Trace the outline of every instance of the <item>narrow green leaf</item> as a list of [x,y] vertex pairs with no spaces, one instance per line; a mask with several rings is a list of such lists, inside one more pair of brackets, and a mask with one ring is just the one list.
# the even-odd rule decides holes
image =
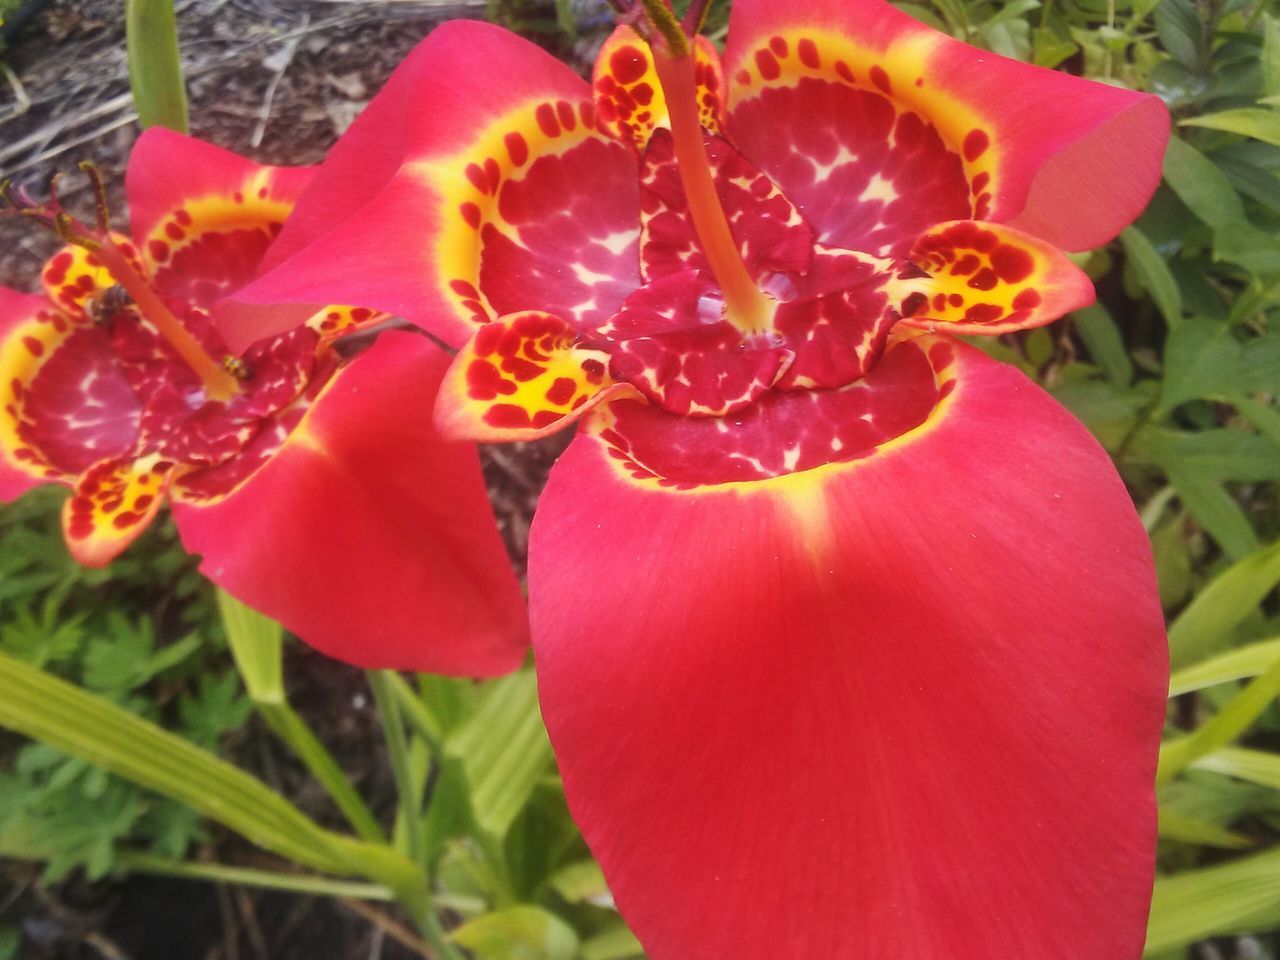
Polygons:
[[481,916],[455,929],[449,938],[470,950],[478,960],[571,960],[578,954],[579,942],[576,934],[563,920],[536,906],[520,905]]
[[1164,376],[1161,388],[1161,406],[1166,411],[1192,399],[1205,398],[1220,398],[1236,389],[1244,356],[1243,346],[1236,340],[1231,327],[1222,322],[1190,318],[1168,334],[1164,350]]
[[1273,145],[1280,146],[1280,113],[1263,108],[1237,108],[1180,120],[1180,125],[1207,128],[1248,136]]
[[496,839],[502,838],[530,797],[539,779],[549,767],[552,759],[551,747],[538,709],[536,683],[533,672],[527,668],[488,684],[484,699],[474,714],[446,739],[445,753],[461,764],[471,785],[471,804],[478,825]]
[[1280,581],[1280,541],[1262,549],[1234,564],[1210,582],[1175,620],[1169,630],[1169,644],[1174,668],[1179,669],[1200,660],[1207,654],[1223,645],[1236,627],[1253,611]]
[[1262,751],[1236,747],[1224,747],[1196,760],[1192,765],[1197,769],[1205,770],[1274,789],[1280,791],[1280,756]]
[[1176,281],[1165,260],[1138,227],[1130,226],[1121,233],[1121,240],[1129,261],[1144,287],[1150,294],[1170,329],[1175,328],[1182,321],[1182,297]]
[[1076,329],[1093,359],[1112,383],[1120,387],[1128,387],[1133,381],[1133,366],[1116,322],[1103,306],[1096,304],[1075,312],[1072,317]]
[[1240,505],[1213,477],[1195,469],[1193,465],[1169,464],[1167,470],[1170,483],[1174,485],[1184,506],[1233,560],[1243,559],[1258,549],[1260,545],[1256,532]]
[[1247,645],[1213,657],[1175,672],[1170,679],[1170,697],[1204,689],[1220,684],[1258,676],[1280,661],[1280,637]]
[[1158,833],[1162,839],[1222,849],[1241,850],[1253,846],[1253,842],[1243,835],[1226,829],[1210,822],[1178,813],[1163,807],[1159,808]]
[[4,655],[0,655],[0,725],[104,768],[128,780],[176,800],[238,832],[256,844],[295,861],[327,872],[344,873],[351,869],[341,848],[342,839],[322,829],[269,787],[213,755],[119,707]]
[[283,629],[278,623],[244,604],[219,587],[216,592],[217,601],[231,653],[251,698],[257,703],[281,703],[285,700],[282,663]]
[[1135,462],[1155,464],[1164,467],[1173,464],[1182,464],[1195,470],[1197,474],[1213,480],[1268,481],[1280,478],[1280,450],[1266,439],[1245,431],[1232,429],[1213,429],[1195,432],[1172,430],[1161,427],[1150,427],[1140,431],[1130,446],[1129,459]]
[[1269,406],[1239,395],[1227,397],[1240,414],[1252,424],[1261,435],[1280,447],[1280,412]]
[[1189,765],[1226,745],[1247,731],[1262,713],[1280,694],[1280,664],[1276,664],[1251,682],[1232,698],[1211,718],[1190,734],[1161,746],[1156,780],[1158,784],[1167,783]]
[[1280,95],[1280,19],[1264,12],[1262,16],[1263,34],[1263,51],[1262,55],[1263,81],[1263,92],[1265,96],[1272,97]]
[[1216,228],[1226,227],[1246,219],[1243,203],[1223,171],[1211,160],[1184,140],[1173,136],[1168,144],[1163,166],[1164,177],[1174,192],[1201,221]]
[[1280,849],[1218,866],[1157,878],[1148,929],[1146,955],[1185,946],[1207,937],[1224,934],[1238,934],[1273,928],[1280,923]]
[[174,12],[173,0],[126,0],[125,6],[127,54],[131,87],[142,127],[160,126],[186,133],[188,129],[188,114]]

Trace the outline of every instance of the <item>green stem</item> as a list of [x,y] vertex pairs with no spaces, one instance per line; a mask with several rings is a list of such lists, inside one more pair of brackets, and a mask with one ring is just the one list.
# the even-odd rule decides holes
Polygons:
[[306,724],[287,702],[272,703],[256,703],[257,709],[271,728],[290,748],[325,789],[361,839],[373,842],[385,842],[385,834],[369,808],[355,790],[332,755],[315,736]]
[[138,111],[142,127],[161,126],[183,133],[188,133],[188,112],[173,5],[173,0],[126,0],[125,6],[127,55],[132,92]]
[[386,672],[385,676],[388,690],[403,713],[403,717],[412,729],[423,741],[437,760],[443,755],[443,732],[438,721],[405,679],[396,672]]
[[393,774],[396,783],[405,825],[409,857],[416,863],[425,863],[425,846],[416,791],[411,766],[407,740],[397,697],[390,679],[391,671],[368,671],[368,678],[383,727]]

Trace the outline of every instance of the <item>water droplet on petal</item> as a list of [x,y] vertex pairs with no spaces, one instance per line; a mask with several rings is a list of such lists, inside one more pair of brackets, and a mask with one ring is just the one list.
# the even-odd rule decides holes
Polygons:
[[725,301],[720,293],[706,294],[699,298],[697,306],[698,317],[700,322],[706,324],[713,324],[721,322],[725,317]]

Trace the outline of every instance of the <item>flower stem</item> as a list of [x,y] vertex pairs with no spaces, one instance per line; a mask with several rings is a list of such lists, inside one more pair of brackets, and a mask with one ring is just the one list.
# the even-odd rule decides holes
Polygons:
[[398,699],[394,690],[389,671],[368,671],[368,679],[383,727],[390,760],[404,818],[409,857],[416,863],[423,864],[425,860],[425,848],[422,832],[417,790],[414,785],[406,736]]
[[656,71],[666,99],[679,171],[693,225],[716,280],[724,294],[727,319],[745,333],[761,333],[770,329],[776,303],[756,286],[743,261],[717,194],[698,116],[694,53],[674,57],[654,44],[652,48]]

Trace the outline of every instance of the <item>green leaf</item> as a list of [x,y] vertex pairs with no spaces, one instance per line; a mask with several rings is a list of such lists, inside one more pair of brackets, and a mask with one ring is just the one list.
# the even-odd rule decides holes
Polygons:
[[1108,311],[1098,303],[1075,312],[1072,317],[1075,327],[1091,356],[1101,369],[1108,380],[1119,387],[1128,387],[1133,381],[1133,367],[1118,326]]
[[1164,177],[1177,196],[1205,223],[1216,228],[1227,227],[1246,219],[1244,206],[1228,178],[1215,163],[1182,139],[1173,136],[1169,141],[1163,167]]
[[636,960],[644,956],[643,947],[632,933],[623,924],[618,924],[592,937],[583,944],[581,954],[582,960]]
[[1176,281],[1165,260],[1141,231],[1136,226],[1130,226],[1121,233],[1121,241],[1129,261],[1142,285],[1150,294],[1171,330],[1182,321],[1182,297]]
[[1219,866],[1157,878],[1149,923],[1146,950],[1147,954],[1184,946],[1211,936],[1230,933],[1238,934],[1273,928],[1280,923],[1280,849]]
[[557,871],[549,880],[551,886],[569,903],[594,902],[598,904],[612,904],[612,899],[602,870],[596,860],[585,860],[573,863]]
[[283,703],[285,699],[282,665],[283,629],[278,623],[244,604],[220,587],[216,592],[218,606],[230,649],[238,670],[252,699],[258,703]]
[[1222,849],[1246,849],[1254,845],[1249,838],[1206,821],[1184,815],[1162,807],[1159,810],[1158,834],[1162,839]]
[[126,0],[125,9],[127,54],[131,87],[142,127],[162,126],[184,133],[188,130],[187,100],[183,80],[174,12],[173,0]]
[[240,727],[246,720],[253,707],[251,702],[241,694],[241,686],[237,675],[230,671],[220,678],[207,674],[200,677],[197,696],[185,695],[179,702],[179,711],[190,739],[208,749],[215,748],[223,735]]
[[1193,732],[1178,739],[1166,742],[1160,749],[1156,783],[1161,784],[1167,783],[1191,764],[1224,746],[1245,733],[1264,711],[1280,694],[1280,664],[1276,664],[1252,681],[1233,697],[1213,716]]
[[533,672],[527,668],[488,684],[483,700],[474,714],[446,738],[445,753],[462,765],[471,786],[471,805],[477,824],[496,839],[502,839],[529,798],[540,778],[550,766],[552,758],[551,747],[538,709],[536,683]]
[[1205,39],[1205,27],[1191,0],[1164,0],[1156,8],[1156,27],[1162,45],[1177,62],[1188,68],[1195,70],[1200,66]]
[[1170,697],[1200,690],[1220,684],[1253,677],[1263,673],[1280,660],[1280,637],[1243,646],[1210,658],[1175,672],[1170,679]]
[[1280,94],[1280,20],[1267,13],[1262,13],[1263,37],[1262,67],[1263,71],[1263,92],[1265,96],[1273,97]]
[[1179,669],[1200,660],[1206,655],[1224,645],[1234,630],[1280,582],[1280,543],[1275,543],[1234,564],[1209,583],[1177,618],[1169,628],[1169,645],[1174,668]]
[[1169,481],[1177,490],[1183,505],[1233,560],[1242,559],[1258,549],[1260,544],[1256,532],[1240,505],[1221,485],[1215,478],[1188,464],[1172,463],[1166,466]]
[[500,911],[487,914],[460,926],[451,933],[450,939],[471,951],[478,960],[573,960],[578,951],[579,941],[573,930],[563,920],[535,906],[520,905]]
[[1165,468],[1172,464],[1188,465],[1199,475],[1213,480],[1268,481],[1280,478],[1280,450],[1266,439],[1245,431],[1229,429],[1216,429],[1190,432],[1154,427],[1140,430],[1129,448],[1129,459],[1137,463],[1155,464]]
[[1193,764],[1194,768],[1216,773],[1274,789],[1280,790],[1280,756],[1262,751],[1235,747],[1225,747],[1197,759]]
[[220,822],[259,845],[300,863],[336,873],[351,869],[341,846],[345,839],[328,833],[260,781],[184,740],[104,700],[6,656],[0,655],[0,725],[100,766],[134,783],[175,799]]
[[1262,108],[1237,108],[1185,119],[1180,121],[1180,126],[1191,126],[1219,130],[1251,137],[1269,144],[1280,146],[1280,113]]
[[1245,223],[1236,223],[1228,229],[1215,232],[1213,251],[1215,259],[1240,265],[1257,277],[1270,277],[1280,273],[1280,239],[1274,235]]
[[1200,398],[1220,398],[1235,390],[1244,356],[1243,346],[1235,339],[1231,327],[1225,323],[1191,318],[1169,332],[1164,351],[1164,378],[1161,390],[1161,407],[1167,411],[1187,401]]

